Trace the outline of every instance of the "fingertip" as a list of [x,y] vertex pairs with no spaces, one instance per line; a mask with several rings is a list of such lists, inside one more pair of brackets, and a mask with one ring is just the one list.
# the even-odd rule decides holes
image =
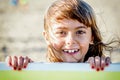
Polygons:
[[92,69],[96,68],[95,67],[95,64],[94,57],[90,57],[89,59],[89,63]]
[[23,61],[24,61],[22,56],[21,55],[18,59],[18,65],[19,67],[23,66]]
[[23,67],[24,68],[26,68],[29,62],[30,61],[28,57],[27,56],[24,58]]
[[100,57],[98,56],[96,56],[95,59],[96,62],[100,62]]
[[101,57],[101,66],[100,66],[102,71],[102,68],[103,70],[106,65],[105,62],[105,58],[103,57]]
[[18,59],[17,56],[14,56],[14,59]]
[[35,62],[33,60],[29,59],[29,63]]
[[97,56],[95,58],[95,65],[97,70],[99,71],[101,64],[100,58],[101,57]]
[[7,56],[5,60],[5,62],[6,62],[8,66],[12,66],[12,61],[11,56]]
[[105,65],[108,66],[110,66],[108,65],[112,62],[111,61],[110,57],[106,57],[106,61]]
[[90,63],[94,58],[93,57],[89,57],[87,62]]
[[5,60],[5,62],[8,62],[9,60],[9,56],[7,56]]
[[12,63],[13,67],[17,67],[16,68],[18,67],[18,60],[17,56],[13,56]]

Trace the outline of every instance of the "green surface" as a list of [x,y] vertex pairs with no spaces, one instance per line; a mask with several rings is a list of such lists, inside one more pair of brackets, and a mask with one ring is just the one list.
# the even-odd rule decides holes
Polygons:
[[8,70],[6,71],[0,71],[0,80],[120,80],[120,72],[108,72],[102,71],[98,72],[94,71],[89,72],[85,71],[79,72],[81,71],[24,71],[26,70],[22,71],[14,71]]

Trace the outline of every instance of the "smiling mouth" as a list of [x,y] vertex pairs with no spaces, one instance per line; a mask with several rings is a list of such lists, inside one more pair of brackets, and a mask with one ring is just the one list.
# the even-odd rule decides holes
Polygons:
[[70,54],[75,54],[79,52],[79,49],[72,49],[70,50],[61,50],[65,53]]

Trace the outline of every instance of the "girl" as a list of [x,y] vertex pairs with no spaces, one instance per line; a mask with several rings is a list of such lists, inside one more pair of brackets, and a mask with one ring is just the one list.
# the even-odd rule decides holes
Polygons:
[[[110,62],[110,58],[109,57],[105,57],[103,53],[103,48],[107,46],[102,41],[101,35],[97,25],[96,23],[95,16],[93,10],[90,5],[85,2],[81,0],[57,0],[51,5],[47,11],[47,12],[44,17],[44,30],[43,34],[48,45],[47,61],[50,62],[67,62],[72,63],[89,62],[92,68],[96,69],[97,71],[102,70],[104,70],[104,67],[108,66]],[[30,58],[26,57],[22,57],[10,56],[7,59],[7,63],[15,70],[20,70],[27,67],[28,63],[33,62]]]

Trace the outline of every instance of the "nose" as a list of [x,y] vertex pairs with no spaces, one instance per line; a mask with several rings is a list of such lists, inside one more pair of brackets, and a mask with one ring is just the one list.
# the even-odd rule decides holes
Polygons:
[[67,45],[70,45],[68,46],[75,44],[76,42],[75,38],[73,34],[69,33],[67,36],[65,41]]

